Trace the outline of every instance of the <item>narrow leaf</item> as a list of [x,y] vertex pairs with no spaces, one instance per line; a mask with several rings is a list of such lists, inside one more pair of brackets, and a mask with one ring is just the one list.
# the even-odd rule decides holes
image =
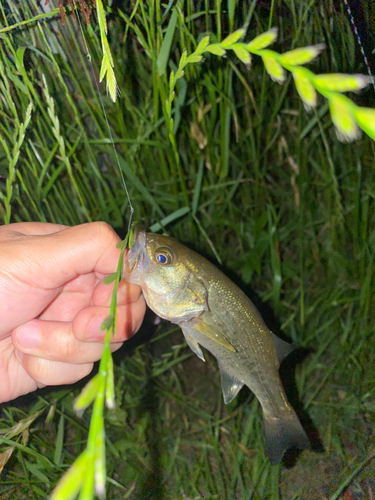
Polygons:
[[232,49],[235,53],[238,58],[244,63],[248,65],[251,64],[251,56],[249,52],[243,47],[239,45],[233,45],[235,46],[231,47]]
[[220,45],[223,47],[227,47],[235,43],[244,35],[245,31],[244,29],[239,29],[226,37],[221,43]]
[[277,28],[273,28],[268,31],[258,36],[250,42],[247,44],[249,50],[253,51],[257,51],[263,49],[267,47],[273,43],[277,37]]
[[200,62],[202,60],[202,56],[197,54],[193,53],[187,59],[186,63],[193,63]]
[[358,124],[362,129],[365,133],[375,140],[375,109],[361,107],[357,107],[354,114]]
[[303,102],[305,109],[308,111],[315,107],[317,103],[317,93],[308,76],[309,72],[303,68],[295,68],[292,72],[297,91],[301,98]]
[[334,94],[329,100],[330,109],[332,120],[335,126],[337,137],[342,142],[349,142],[359,137],[360,132],[352,112],[353,103],[347,98],[338,94]]
[[53,491],[50,500],[71,500],[75,498],[81,488],[84,476],[85,478],[87,463],[87,452],[85,451],[77,458],[73,464],[68,470],[62,477]]
[[317,44],[319,45],[310,46],[297,49],[290,51],[280,55],[280,61],[287,64],[292,65],[302,65],[307,63],[311,61],[325,48],[325,44]]
[[104,424],[103,417],[101,417],[98,431],[96,436],[95,449],[95,459],[94,463],[95,471],[95,492],[101,500],[105,498],[106,471],[105,448],[105,437]]
[[359,74],[355,75],[339,74],[327,74],[325,75],[316,75],[314,80],[315,84],[323,89],[339,92],[357,91],[362,89],[372,82],[373,82],[373,78],[371,77]]
[[60,417],[58,427],[58,431],[57,435],[56,440],[54,455],[54,464],[56,465],[60,465],[62,452],[63,448],[64,438],[64,427],[65,429],[64,422],[64,414],[61,414]]
[[179,68],[182,69],[185,67],[187,58],[187,51],[188,50],[184,49],[181,57],[179,63]]
[[172,222],[178,218],[183,216],[187,214],[190,210],[190,208],[188,207],[182,207],[171,214],[162,219],[160,223],[159,222],[152,225],[149,229],[149,231],[154,232],[158,231]]
[[113,273],[105,278],[103,281],[104,284],[109,284],[111,283],[117,278],[118,274],[116,271],[115,273]]
[[108,66],[106,84],[106,89],[112,101],[112,102],[116,102],[117,95],[119,94],[119,90],[116,79],[114,71],[112,64]]
[[116,246],[116,248],[121,249],[125,247],[126,247],[127,243],[127,241],[125,240],[121,240]]
[[212,44],[208,46],[207,50],[211,53],[218,56],[222,56],[225,54],[225,50],[219,45],[221,44]]
[[106,404],[108,408],[113,409],[115,408],[114,384],[113,363],[112,354],[109,354],[107,365],[107,370],[106,389],[105,396],[106,400]]
[[175,74],[173,70],[172,70],[170,74],[169,83],[170,92],[171,91],[173,91],[175,84]]
[[262,57],[266,70],[272,79],[272,80],[276,81],[281,84],[285,81],[285,74],[284,70],[277,60],[272,55],[268,55],[271,51],[267,51],[267,55],[263,54]]
[[79,395],[74,402],[73,408],[77,412],[83,412],[92,402],[95,398],[98,392],[101,381],[101,377],[100,374],[96,374],[84,387]]
[[106,330],[112,327],[114,323],[114,317],[113,315],[109,315],[103,322],[101,326],[101,330]]
[[176,72],[175,76],[175,80],[177,80],[183,77],[184,73],[184,69],[183,71],[180,67]]
[[158,57],[156,62],[159,76],[165,75],[166,68],[170,53],[171,46],[172,42],[177,21],[177,12],[178,11],[174,10],[171,17],[163,40]]
[[107,67],[107,60],[103,57],[100,71],[99,78],[99,82],[102,82],[106,74],[108,68]]
[[195,53],[198,54],[202,54],[205,50],[209,42],[210,37],[208,36],[206,36],[200,41],[196,49]]

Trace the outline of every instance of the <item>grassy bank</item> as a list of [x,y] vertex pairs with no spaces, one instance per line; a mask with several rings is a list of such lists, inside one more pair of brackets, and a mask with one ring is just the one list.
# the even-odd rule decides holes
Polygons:
[[[116,410],[107,413],[107,448],[108,498],[155,499],[365,499],[375,495],[374,429],[375,401],[374,255],[375,142],[364,136],[351,145],[338,142],[324,98],[315,112],[307,113],[290,79],[281,86],[270,80],[259,57],[248,68],[230,53],[225,59],[208,54],[200,64],[189,65],[175,88],[173,142],[167,134],[165,101],[168,94],[168,79],[185,48],[191,53],[202,36],[210,33],[212,42],[245,25],[247,41],[275,25],[280,33],[273,48],[279,52],[323,42],[327,48],[309,68],[316,73],[366,73],[364,63],[346,14],[337,2],[225,2],[191,1],[166,7],[155,2],[113,2],[106,16],[120,96],[114,105],[101,85],[101,95],[135,212],[134,217],[152,225],[175,213],[166,231],[221,266],[255,301],[272,331],[307,348],[305,359],[294,369],[293,360],[282,369],[288,390],[314,446],[299,457],[289,455],[284,465],[271,467],[265,458],[260,406],[245,389],[227,408],[223,405],[218,369],[212,357],[203,365],[188,349],[179,330],[166,323],[155,327],[150,323],[115,356]],[[102,61],[99,32],[94,15],[89,26],[68,15],[64,27],[56,14],[0,34],[0,133],[4,140],[0,148],[1,217],[3,221],[39,220],[73,225],[89,220],[105,220],[124,236],[130,212],[95,83]],[[55,391],[48,390],[1,407],[0,431],[14,427],[21,419],[25,422],[10,439],[19,443],[1,476],[0,498],[45,498],[85,444],[90,415],[77,418],[71,405],[82,384]],[[20,3],[8,1],[0,6],[0,28],[34,18],[43,11],[34,0]],[[375,107],[374,91],[371,87],[352,98],[359,104]],[[371,6],[362,15],[371,20]],[[88,61],[85,39],[91,56]]]

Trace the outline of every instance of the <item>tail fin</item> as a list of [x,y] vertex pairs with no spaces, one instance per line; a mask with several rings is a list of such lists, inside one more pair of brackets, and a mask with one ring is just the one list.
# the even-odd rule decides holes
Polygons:
[[264,414],[264,420],[266,444],[266,453],[272,466],[273,465],[277,465],[282,459],[284,454],[289,448],[294,447],[301,449],[310,449],[311,446],[308,438],[294,411],[292,415],[288,414],[288,418],[276,418]]

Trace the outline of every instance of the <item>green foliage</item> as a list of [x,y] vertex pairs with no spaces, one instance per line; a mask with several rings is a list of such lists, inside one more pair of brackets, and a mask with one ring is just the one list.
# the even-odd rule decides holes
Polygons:
[[[146,218],[153,230],[163,229],[199,251],[222,262],[229,274],[271,306],[279,324],[261,307],[265,319],[275,332],[313,350],[295,373],[300,399],[324,445],[324,453],[304,452],[295,468],[270,467],[264,456],[261,415],[256,401],[249,401],[245,392],[227,408],[223,406],[216,363],[209,356],[206,365],[193,357],[176,328],[162,322],[153,341],[115,358],[115,380],[100,386],[101,401],[94,410],[98,416],[86,450],[91,414],[88,409],[78,418],[72,406],[80,388],[68,388],[31,403],[5,405],[0,414],[0,464],[4,464],[1,487],[3,498],[46,498],[68,467],[79,485],[84,467],[87,492],[94,486],[95,452],[101,457],[97,464],[97,492],[103,494],[104,475],[103,434],[105,416],[107,498],[197,498],[214,499],[339,498],[345,488],[353,488],[353,496],[365,498],[374,488],[373,435],[375,408],[373,373],[375,345],[373,316],[375,237],[374,144],[367,136],[345,146],[337,142],[331,123],[341,105],[344,109],[343,137],[353,136],[357,125],[371,135],[374,121],[373,96],[366,91],[350,100],[340,92],[367,81],[355,76],[333,76],[363,72],[345,14],[334,9],[333,3],[285,2],[282,8],[268,11],[262,3],[250,2],[216,2],[209,12],[204,1],[163,6],[158,2],[131,2],[117,11],[107,11],[108,38],[121,94],[114,105],[108,96],[103,97],[122,172],[125,176],[137,220]],[[1,203],[4,222],[11,184],[10,221],[38,220],[71,224],[102,219],[123,233],[127,225],[127,201],[79,26],[69,15],[63,28],[55,11],[41,15],[40,4],[30,0],[21,4],[2,1],[0,37],[0,134],[7,146],[0,144]],[[100,25],[93,23],[83,27],[95,75],[99,75],[103,52]],[[94,379],[78,401],[81,413],[93,400],[100,377]],[[22,142],[20,133],[30,102],[34,106]],[[257,55],[267,61],[267,70],[285,83],[274,85]],[[314,59],[322,41],[330,48]],[[302,101],[288,83],[292,77]],[[278,40],[270,27],[280,26]],[[240,41],[245,24],[247,44]],[[278,52],[267,49],[273,40]],[[7,150],[12,158],[13,179]],[[308,115],[303,107],[315,109]],[[311,70],[300,66],[309,62]]]
[[106,88],[113,102],[115,102],[117,95],[119,91],[114,71],[114,65],[112,56],[107,37],[107,25],[105,17],[105,13],[103,5],[102,0],[96,0],[96,9],[100,33],[103,54],[102,59],[102,63],[99,78],[100,83],[106,77]]

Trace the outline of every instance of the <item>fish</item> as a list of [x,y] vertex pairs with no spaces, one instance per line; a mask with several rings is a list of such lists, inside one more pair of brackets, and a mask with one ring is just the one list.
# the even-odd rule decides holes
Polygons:
[[201,346],[208,350],[217,360],[220,372],[222,389],[225,404],[231,403],[245,384],[254,393],[262,406],[267,456],[272,466],[280,462],[288,448],[310,449],[310,442],[294,410],[288,401],[279,374],[280,362],[296,347],[282,340],[269,330],[255,306],[242,290],[215,266],[203,257],[169,236],[135,230],[132,244],[125,259],[124,279],[140,286],[147,304],[158,316],[180,326],[189,347],[201,360],[205,361]]

